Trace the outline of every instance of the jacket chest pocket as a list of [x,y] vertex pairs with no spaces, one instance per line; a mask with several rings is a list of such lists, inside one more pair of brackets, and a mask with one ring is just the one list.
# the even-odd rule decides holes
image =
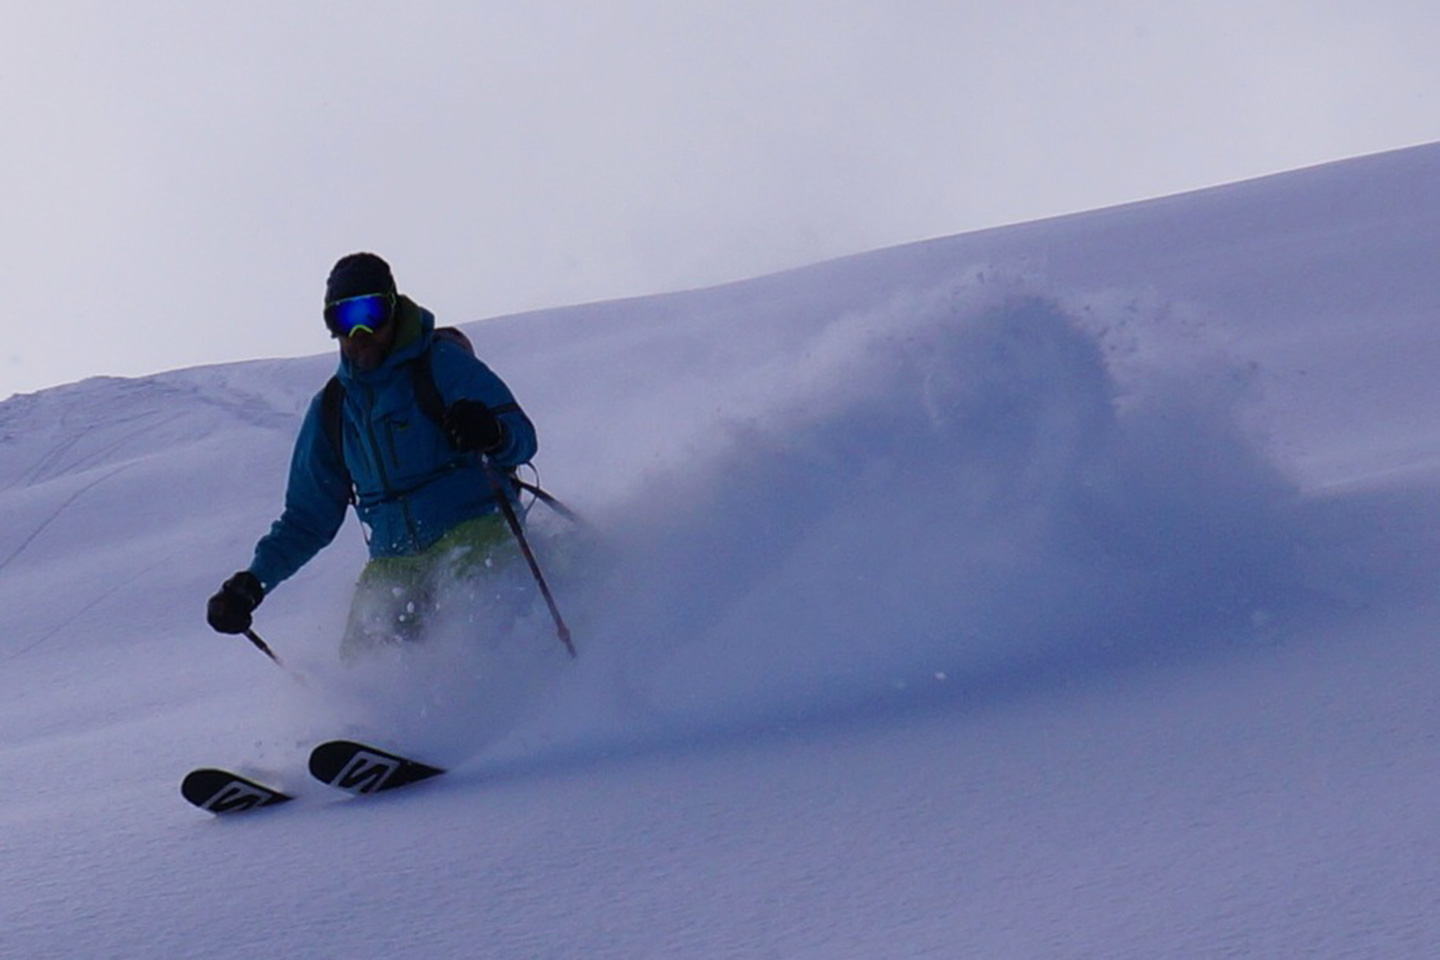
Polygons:
[[421,416],[386,418],[378,432],[387,472],[393,477],[413,481],[430,477],[447,466],[454,455],[440,428]]
[[354,449],[363,459],[363,464],[350,463],[351,471],[358,481],[363,477],[367,481],[366,488],[392,492],[404,475],[413,470],[415,458],[410,448],[414,426],[410,419],[388,417],[376,417],[357,426],[347,437],[347,450]]
[[403,474],[408,466],[413,467],[414,455],[415,429],[412,419],[387,418],[383,421],[380,433],[382,448],[380,453],[394,474]]

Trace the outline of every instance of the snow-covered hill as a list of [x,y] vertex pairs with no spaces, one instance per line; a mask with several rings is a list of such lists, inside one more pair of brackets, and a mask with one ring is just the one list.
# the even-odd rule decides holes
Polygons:
[[[294,671],[204,627],[202,603],[274,519],[297,419],[334,360],[264,361],[72,385],[0,403],[0,777],[0,957],[299,957],[1429,957],[1440,938],[1436,646],[1432,640],[1440,495],[1439,275],[1440,147],[1423,147],[1159,201],[896,248],[724,287],[470,323],[466,329],[540,424],[542,480],[590,520],[583,538],[537,511],[535,530],[582,654],[570,664],[543,625],[443,637],[410,655],[343,669],[334,657],[339,625],[363,550],[355,527],[261,607],[256,626]],[[354,802],[304,782],[304,753],[317,738],[351,731],[454,767],[446,779],[393,796]],[[197,764],[236,765],[301,792],[298,804],[218,822],[178,798],[178,778]]]

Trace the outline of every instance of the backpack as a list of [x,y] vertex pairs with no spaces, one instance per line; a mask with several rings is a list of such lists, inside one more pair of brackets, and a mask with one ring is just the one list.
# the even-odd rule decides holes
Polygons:
[[[322,391],[321,410],[323,430],[343,472],[351,504],[355,504],[356,494],[343,454],[343,404],[346,389],[338,376],[331,377]],[[438,426],[443,426],[446,408],[434,378],[429,347],[408,364],[412,380],[412,386],[420,411]],[[503,471],[506,479],[516,491],[528,492],[568,519],[578,522],[578,516],[537,484],[522,481],[516,474],[514,467]],[[465,333],[456,327],[444,326],[433,329],[434,341],[447,341],[458,345],[473,357],[475,353],[473,345]],[[501,413],[519,409],[518,405],[506,405],[491,411]]]

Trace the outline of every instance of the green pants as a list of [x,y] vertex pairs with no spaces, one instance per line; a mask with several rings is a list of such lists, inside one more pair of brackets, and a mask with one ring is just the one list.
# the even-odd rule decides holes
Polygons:
[[[504,570],[512,568],[520,553],[503,518],[498,514],[477,518],[455,527],[430,548],[418,555],[371,559],[359,575],[341,647],[342,658],[354,658],[391,644],[419,641],[446,605],[484,607],[486,582],[502,583]],[[462,610],[460,614],[469,615],[474,611]]]

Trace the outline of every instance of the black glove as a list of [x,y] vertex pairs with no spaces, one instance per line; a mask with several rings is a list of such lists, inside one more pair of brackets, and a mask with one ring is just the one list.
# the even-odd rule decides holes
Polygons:
[[252,613],[265,596],[263,586],[250,571],[240,571],[224,583],[219,592],[210,598],[207,607],[207,619],[211,627],[220,633],[239,634],[249,630],[252,624]]
[[458,449],[488,453],[499,449],[505,441],[505,428],[487,406],[481,402],[463,399],[456,402],[446,411],[442,426],[451,443]]

